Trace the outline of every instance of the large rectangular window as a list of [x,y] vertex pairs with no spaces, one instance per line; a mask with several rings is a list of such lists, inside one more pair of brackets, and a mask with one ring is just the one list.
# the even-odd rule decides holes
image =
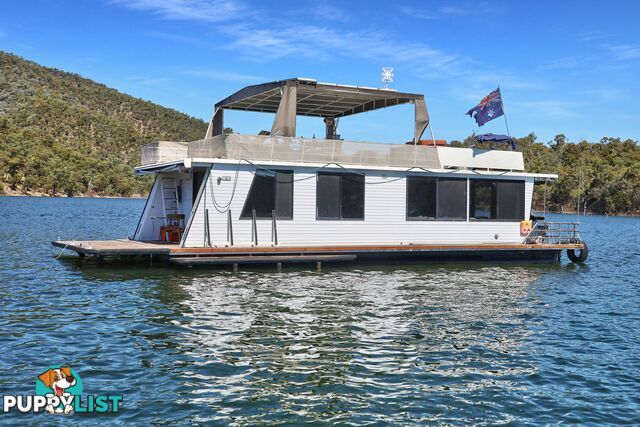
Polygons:
[[364,219],[364,176],[359,174],[347,173],[335,173],[319,172],[317,176],[316,201],[318,219],[332,219],[336,220],[347,219]]
[[248,219],[252,218],[252,212],[255,208],[256,218],[261,219],[268,219],[272,218],[272,213],[275,209],[276,219],[293,219],[293,172],[289,171],[273,171],[257,170],[252,183],[240,217],[242,219]]
[[466,203],[467,197],[466,182],[466,178],[440,178],[416,176],[407,176],[407,220],[466,220]]
[[519,221],[524,220],[525,188],[525,182],[512,180],[471,180],[471,195],[469,216],[473,219],[482,220]]

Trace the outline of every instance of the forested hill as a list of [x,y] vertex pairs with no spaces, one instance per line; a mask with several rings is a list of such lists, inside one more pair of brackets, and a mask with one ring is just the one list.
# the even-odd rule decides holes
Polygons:
[[141,144],[157,139],[180,140],[193,140],[202,138],[206,130],[206,122],[168,108],[124,94],[78,75],[42,66],[14,55],[0,51],[0,192],[34,192],[54,195],[65,194],[127,195],[147,193],[150,179],[136,178],[131,169],[139,163]]

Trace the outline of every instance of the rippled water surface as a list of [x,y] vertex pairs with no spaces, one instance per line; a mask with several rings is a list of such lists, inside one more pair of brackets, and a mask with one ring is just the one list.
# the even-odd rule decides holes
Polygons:
[[48,422],[151,424],[300,424],[304,423],[397,424],[443,424],[640,423],[640,218],[582,217],[583,236],[592,250],[586,265],[573,265],[564,256],[561,264],[439,264],[327,268],[320,273],[303,269],[227,271],[102,263],[59,255],[48,241],[58,238],[119,238],[133,232],[144,200],[18,198],[0,197],[0,351],[0,393],[5,394],[33,394],[36,376],[51,364],[68,363],[83,377],[85,394],[123,394],[125,403],[121,413],[103,416],[0,415],[0,421],[14,424]]

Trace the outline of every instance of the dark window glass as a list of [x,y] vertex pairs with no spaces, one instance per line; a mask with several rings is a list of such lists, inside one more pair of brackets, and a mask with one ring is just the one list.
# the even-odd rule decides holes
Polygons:
[[341,179],[339,174],[335,174],[319,173],[317,177],[317,192],[316,196],[317,212],[317,217],[323,219],[340,219],[340,193]]
[[276,209],[276,218],[281,219],[292,219],[293,215],[293,172],[275,172],[258,170],[255,175],[241,214],[241,219],[250,219],[252,216],[252,210],[255,209],[257,218],[261,219],[272,218],[272,210]]
[[437,220],[466,220],[467,202],[467,182],[466,178],[439,178],[437,184]]
[[317,178],[317,188],[316,192],[317,214],[318,219],[364,219],[364,176],[358,174],[338,173],[318,173]]
[[490,180],[471,180],[471,189],[470,212],[469,217],[475,219],[496,219],[496,181]]
[[277,219],[293,219],[293,172],[276,172],[276,189],[275,193],[276,199],[275,207]]
[[524,205],[525,201],[525,181],[497,181],[497,219],[504,220],[511,220],[520,221],[524,220],[524,213],[525,209]]
[[341,177],[342,181],[341,194],[341,218],[346,219],[364,219],[364,176],[356,174],[343,174]]
[[427,177],[409,176],[407,178],[407,218],[419,220],[435,219],[436,215],[436,179]]
[[197,196],[207,171],[206,169],[202,168],[194,168],[192,178],[192,204],[195,204]]

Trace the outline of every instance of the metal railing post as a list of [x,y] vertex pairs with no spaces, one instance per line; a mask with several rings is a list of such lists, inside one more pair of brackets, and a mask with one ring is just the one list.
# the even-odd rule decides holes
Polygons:
[[256,213],[255,209],[256,208],[252,209],[252,240],[257,247],[258,243],[258,235],[257,228]]
[[232,214],[230,209],[226,212],[228,212],[227,219],[227,240],[230,244],[232,246],[234,245],[232,219]]
[[276,220],[276,211],[272,209],[272,242],[274,245],[278,245],[277,227]]
[[206,242],[208,247],[211,247],[210,230],[209,217],[209,213],[208,209],[205,209],[205,222],[206,238]]

